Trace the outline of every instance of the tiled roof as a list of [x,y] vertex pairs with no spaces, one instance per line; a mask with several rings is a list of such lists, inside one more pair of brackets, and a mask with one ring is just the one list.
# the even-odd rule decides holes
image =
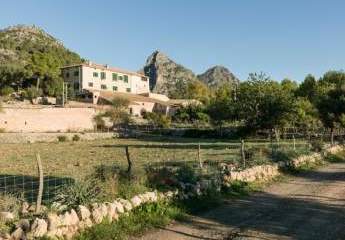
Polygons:
[[141,95],[128,93],[120,92],[115,92],[98,90],[90,89],[84,89],[90,92],[99,92],[100,94],[99,96],[104,99],[108,101],[112,101],[115,97],[122,97],[120,98],[128,99],[132,104],[138,102],[146,102],[157,103],[163,105],[169,105],[168,102],[167,102],[152,98],[143,96]]

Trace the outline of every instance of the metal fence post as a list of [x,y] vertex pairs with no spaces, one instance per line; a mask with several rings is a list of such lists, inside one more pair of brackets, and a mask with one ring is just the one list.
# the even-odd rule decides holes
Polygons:
[[37,199],[36,204],[36,213],[39,213],[41,208],[42,199],[43,193],[43,185],[44,181],[43,176],[43,170],[40,156],[37,152],[36,156],[37,164],[39,179],[39,186]]

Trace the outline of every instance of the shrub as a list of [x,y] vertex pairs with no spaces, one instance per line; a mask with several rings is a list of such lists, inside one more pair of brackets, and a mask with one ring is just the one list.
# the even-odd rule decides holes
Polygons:
[[178,181],[185,183],[196,183],[196,182],[198,179],[198,177],[195,171],[191,166],[187,165],[183,165],[182,167],[178,169],[176,173],[176,178],[177,176]]
[[3,96],[8,96],[14,92],[13,88],[9,87],[10,86],[7,86],[3,87],[0,91],[0,95]]
[[148,112],[145,114],[145,118],[149,121],[149,123],[156,127],[167,128],[169,128],[171,124],[171,118],[163,114],[156,113],[152,112]]
[[68,136],[62,135],[61,135],[57,137],[59,142],[66,142],[68,140],[67,137]]
[[77,181],[69,185],[62,186],[57,192],[57,193],[54,199],[55,202],[59,202],[60,204],[65,205],[69,208],[75,208],[79,206],[77,205],[86,205],[91,203],[96,202],[101,198],[101,188],[100,190],[99,185],[96,181],[88,180],[86,181]]
[[76,134],[72,137],[72,141],[79,141],[80,140],[80,136]]
[[324,142],[321,140],[312,140],[311,143],[312,151],[321,152],[323,150],[324,146]]
[[12,194],[5,193],[1,193],[0,196],[0,211],[7,211],[12,212],[16,212],[20,209],[21,199]]

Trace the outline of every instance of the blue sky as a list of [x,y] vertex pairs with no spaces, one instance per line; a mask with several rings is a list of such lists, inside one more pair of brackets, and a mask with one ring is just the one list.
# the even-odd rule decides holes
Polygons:
[[77,52],[84,58],[132,70],[137,70],[142,67],[148,55],[157,49],[162,51],[178,62],[200,74],[212,65],[224,65],[244,81],[250,72],[264,71],[277,80],[287,77],[297,81],[303,80],[306,74],[311,73],[319,76],[329,69],[340,70],[345,68],[345,1],[341,0],[202,0],[130,0],[123,1],[109,0],[86,1],[78,0],[12,0],[1,2],[0,29],[15,24],[34,24],[41,27],[62,41],[69,48]]

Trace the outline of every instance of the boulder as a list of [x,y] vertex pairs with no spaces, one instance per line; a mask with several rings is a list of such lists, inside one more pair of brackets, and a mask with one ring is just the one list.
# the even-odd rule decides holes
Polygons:
[[47,218],[48,224],[48,230],[51,231],[55,231],[60,225],[61,227],[61,223],[60,218],[57,214],[53,213],[49,213]]
[[131,198],[130,202],[131,202],[133,207],[137,207],[141,205],[142,201],[138,196],[133,196],[135,197]]
[[19,220],[16,224],[16,228],[21,228],[24,232],[28,232],[30,229],[30,223],[28,219],[23,219]]
[[29,207],[30,206],[28,202],[24,201],[21,206],[21,208],[20,213],[22,214],[26,214],[30,211],[28,211]]
[[130,202],[130,201],[123,199],[118,199],[118,200],[123,206],[125,211],[131,211],[133,207],[131,203]]
[[35,237],[40,237],[44,236],[47,232],[48,226],[47,222],[43,219],[36,218],[33,223],[31,227],[31,232],[34,238]]
[[11,240],[25,240],[27,239],[24,231],[22,228],[17,228],[11,235]]
[[116,207],[116,212],[120,214],[123,213],[125,212],[123,211],[125,211],[123,206],[120,202],[116,201],[113,202],[113,203]]
[[82,205],[79,205],[78,207],[78,211],[80,218],[81,221],[86,220],[90,218],[91,214],[90,210],[86,207]]

